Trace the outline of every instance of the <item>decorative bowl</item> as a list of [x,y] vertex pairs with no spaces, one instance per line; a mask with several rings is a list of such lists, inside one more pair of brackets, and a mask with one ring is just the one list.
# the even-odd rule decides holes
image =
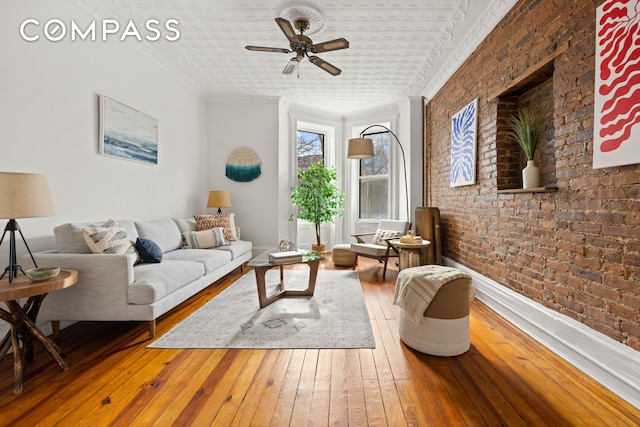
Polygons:
[[30,280],[35,281],[41,281],[48,280],[57,276],[60,271],[60,267],[42,267],[40,268],[35,268],[27,270],[25,273]]

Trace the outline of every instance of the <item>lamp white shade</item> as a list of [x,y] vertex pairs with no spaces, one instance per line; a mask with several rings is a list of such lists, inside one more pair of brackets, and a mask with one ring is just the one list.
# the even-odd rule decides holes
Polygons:
[[209,192],[207,207],[210,208],[230,208],[231,206],[230,195],[228,191],[217,190],[213,190]]
[[350,159],[359,159],[372,158],[374,155],[373,143],[372,139],[359,137],[350,139],[348,143],[348,150],[347,157]]
[[53,201],[47,176],[43,174],[0,172],[0,219],[10,219],[54,216],[55,212]]

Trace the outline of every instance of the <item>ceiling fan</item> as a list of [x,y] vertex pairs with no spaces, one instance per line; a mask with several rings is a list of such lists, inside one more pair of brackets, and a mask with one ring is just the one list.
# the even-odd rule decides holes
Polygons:
[[286,75],[293,73],[297,68],[301,60],[305,57],[312,63],[332,75],[336,76],[340,74],[341,70],[333,65],[314,55],[309,55],[309,53],[314,54],[349,48],[349,43],[346,39],[341,38],[321,43],[314,44],[310,38],[304,35],[304,31],[309,30],[309,20],[301,18],[294,21],[295,28],[299,30],[300,34],[296,34],[293,27],[289,21],[283,18],[275,18],[276,22],[290,43],[290,50],[285,48],[276,48],[256,46],[245,46],[246,49],[253,51],[271,52],[292,53],[296,53],[296,56],[291,59],[284,69],[282,73]]

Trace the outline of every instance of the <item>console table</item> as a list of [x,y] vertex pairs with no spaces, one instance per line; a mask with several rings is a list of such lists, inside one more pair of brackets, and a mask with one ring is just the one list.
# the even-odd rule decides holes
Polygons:
[[[6,321],[11,325],[11,329],[0,342],[0,360],[6,356],[10,348],[13,352],[15,385],[13,394],[21,394],[23,387],[23,374],[26,361],[33,362],[33,340],[37,341],[44,347],[63,370],[69,369],[65,353],[36,326],[36,320],[42,302],[48,293],[74,285],[78,280],[78,271],[62,269],[56,277],[42,281],[34,282],[25,276],[17,276],[10,284],[7,278],[0,280],[0,301],[4,301],[10,311],[0,308],[0,318]],[[28,298],[22,307],[17,299]]]

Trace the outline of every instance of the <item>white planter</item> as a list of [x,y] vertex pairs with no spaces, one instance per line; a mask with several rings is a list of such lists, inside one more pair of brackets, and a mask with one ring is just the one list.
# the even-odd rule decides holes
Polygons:
[[528,189],[535,188],[540,186],[540,181],[539,168],[535,165],[533,160],[527,160],[527,166],[522,170],[522,174],[523,188]]

